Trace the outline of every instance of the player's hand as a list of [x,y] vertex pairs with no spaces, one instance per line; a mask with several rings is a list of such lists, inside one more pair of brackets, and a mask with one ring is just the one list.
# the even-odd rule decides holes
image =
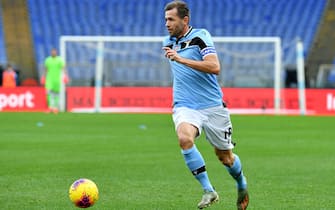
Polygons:
[[178,61],[180,57],[179,57],[178,53],[174,50],[168,47],[164,47],[162,48],[165,52],[165,57],[173,61]]
[[63,78],[62,79],[64,84],[68,84],[70,79],[69,78],[67,74],[63,74]]

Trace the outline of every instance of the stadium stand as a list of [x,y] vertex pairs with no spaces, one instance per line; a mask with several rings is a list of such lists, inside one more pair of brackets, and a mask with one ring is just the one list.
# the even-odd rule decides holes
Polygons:
[[4,39],[3,29],[2,20],[2,9],[0,6],[0,64],[5,64],[7,61],[5,46]]
[[[64,35],[137,35],[160,36],[167,34],[164,24],[164,14],[163,9],[168,0],[157,1],[153,0],[81,0],[28,0],[31,23],[37,63],[42,64],[45,57],[49,54],[50,48],[59,46],[59,36]],[[284,60],[284,65],[295,63],[295,48],[294,43],[297,37],[303,41],[307,55],[325,7],[327,0],[290,0],[250,0],[246,1],[236,0],[188,0],[192,13],[191,24],[196,27],[205,27],[215,36],[280,36],[283,42]],[[82,49],[76,51],[82,54]]]

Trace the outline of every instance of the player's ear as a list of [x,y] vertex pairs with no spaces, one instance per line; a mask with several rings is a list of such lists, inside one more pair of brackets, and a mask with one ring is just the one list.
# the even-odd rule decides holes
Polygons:
[[183,19],[183,21],[185,25],[189,25],[189,17],[187,16],[186,15]]

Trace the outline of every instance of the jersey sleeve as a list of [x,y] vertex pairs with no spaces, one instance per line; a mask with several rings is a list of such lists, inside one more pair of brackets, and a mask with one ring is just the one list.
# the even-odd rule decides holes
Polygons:
[[204,57],[210,54],[216,54],[216,52],[212,38],[210,34],[207,30],[203,29],[201,29],[201,31],[199,33],[199,37],[202,41],[204,43],[202,49],[201,47],[200,52],[202,56],[203,57]]

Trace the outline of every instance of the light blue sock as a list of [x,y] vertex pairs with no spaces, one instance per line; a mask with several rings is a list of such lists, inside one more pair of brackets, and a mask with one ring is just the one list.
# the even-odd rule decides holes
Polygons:
[[246,179],[243,174],[241,162],[239,158],[235,153],[234,155],[234,162],[232,166],[231,167],[227,167],[226,165],[226,168],[232,177],[236,180],[237,184],[237,188],[240,189],[245,189],[247,188],[247,184]]
[[209,180],[207,172],[205,167],[205,163],[203,158],[201,154],[198,150],[194,144],[193,147],[189,149],[185,150],[181,150],[184,157],[186,164],[192,173],[195,177],[200,183],[205,191],[214,191],[214,189]]

